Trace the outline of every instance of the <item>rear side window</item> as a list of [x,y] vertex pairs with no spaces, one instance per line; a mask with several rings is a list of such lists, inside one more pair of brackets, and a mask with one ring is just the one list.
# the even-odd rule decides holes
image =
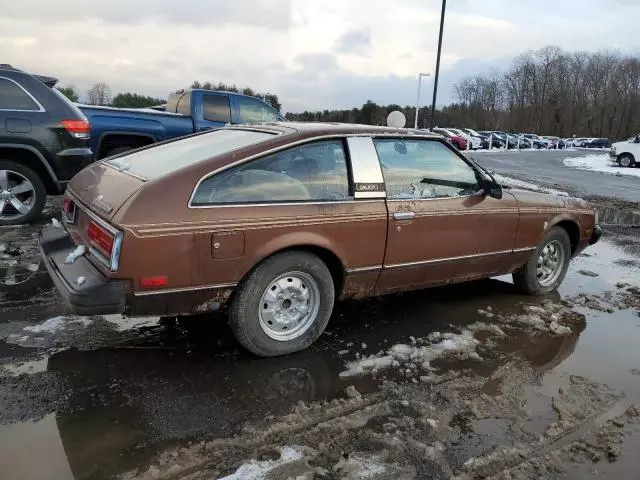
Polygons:
[[192,203],[194,205],[312,201],[335,201],[346,200],[350,198],[345,152],[341,140],[317,142],[285,150],[250,162],[213,176],[202,182],[195,194]]
[[271,108],[261,102],[250,98],[242,97],[236,97],[236,104],[239,111],[240,123],[256,123],[277,121],[278,119],[276,112]]
[[383,171],[388,199],[417,199],[447,197],[454,197],[471,194],[477,191],[479,187],[475,170],[450,149],[440,142],[431,140],[407,139],[373,139]]
[[182,95],[177,104],[176,112],[180,114],[188,116],[191,115],[191,93],[187,92]]
[[51,87],[51,90],[57,98],[61,101],[66,104],[66,106],[72,110],[75,115],[79,118],[86,119],[86,118],[82,112],[77,106],[77,105],[70,100],[55,87]]
[[0,78],[0,110],[15,110],[36,111],[40,110],[38,105],[29,95],[26,91],[15,82],[5,78]]
[[205,94],[203,98],[204,119],[210,121],[228,123],[231,121],[231,116],[229,100],[228,96]]
[[210,158],[273,138],[274,134],[268,133],[243,130],[220,129],[204,134],[185,138],[161,145],[154,146],[137,152],[104,161],[118,170],[129,172],[144,179],[153,179]]

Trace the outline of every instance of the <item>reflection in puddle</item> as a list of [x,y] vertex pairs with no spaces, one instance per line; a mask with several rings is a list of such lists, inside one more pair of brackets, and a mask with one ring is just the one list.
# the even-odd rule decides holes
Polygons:
[[19,479],[32,480],[72,480],[80,477],[75,477],[70,468],[54,414],[50,414],[41,420],[34,422],[27,422],[8,425],[0,425],[0,465],[2,465],[2,478],[9,480]]

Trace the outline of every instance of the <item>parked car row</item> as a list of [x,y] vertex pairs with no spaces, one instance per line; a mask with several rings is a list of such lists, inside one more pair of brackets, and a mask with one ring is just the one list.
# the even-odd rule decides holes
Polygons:
[[433,129],[433,132],[438,133],[450,139],[453,145],[462,150],[488,149],[491,140],[491,148],[522,149],[561,149],[573,147],[596,148],[609,148],[611,144],[608,138],[562,138],[555,136],[542,136],[531,133],[510,133],[502,131],[477,131],[470,128],[463,128],[439,127]]
[[610,148],[611,146],[609,139],[605,138],[590,138],[583,137],[579,138],[566,138],[561,141],[563,145],[561,148],[575,147],[586,148]]

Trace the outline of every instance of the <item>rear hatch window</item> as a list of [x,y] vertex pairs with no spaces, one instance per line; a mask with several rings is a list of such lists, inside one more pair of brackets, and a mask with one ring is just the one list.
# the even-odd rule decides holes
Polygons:
[[274,137],[274,133],[235,129],[221,129],[208,133],[178,140],[165,144],[156,146],[104,161],[109,165],[121,171],[127,172],[145,180],[150,180],[170,173],[199,162],[244,147],[265,141]]

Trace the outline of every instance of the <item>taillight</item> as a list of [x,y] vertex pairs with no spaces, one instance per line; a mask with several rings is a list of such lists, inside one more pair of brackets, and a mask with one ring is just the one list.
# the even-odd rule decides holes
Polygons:
[[76,220],[76,215],[77,209],[75,204],[71,198],[67,195],[64,195],[62,202],[62,216],[63,220],[67,223],[74,224]]
[[80,139],[85,139],[89,138],[91,127],[89,121],[85,120],[62,120],[61,122],[63,127],[73,136]]
[[113,231],[104,227],[95,221],[91,220],[87,227],[87,235],[90,245],[90,252],[93,254],[112,271],[116,271],[118,268],[121,244],[122,242],[122,233]]

